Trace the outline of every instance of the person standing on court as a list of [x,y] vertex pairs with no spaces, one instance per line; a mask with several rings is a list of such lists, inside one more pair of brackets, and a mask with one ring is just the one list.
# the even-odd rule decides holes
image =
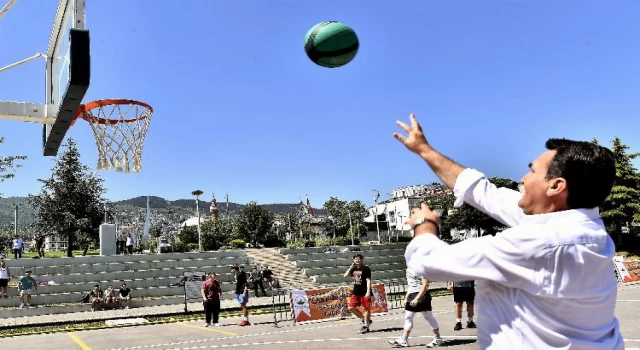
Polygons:
[[476,303],[478,307],[478,342],[482,349],[517,349],[612,350],[625,349],[618,321],[614,314],[617,292],[612,260],[616,249],[600,218],[598,208],[610,194],[616,174],[613,153],[607,148],[590,143],[561,139],[549,139],[544,146],[548,149],[529,165],[529,171],[521,180],[522,193],[493,185],[481,172],[460,165],[435,150],[426,139],[421,126],[412,113],[410,126],[402,122],[396,122],[408,135],[393,134],[407,149],[421,157],[446,186],[454,190],[456,208],[466,202],[509,227],[496,235],[468,239],[451,246],[437,238],[439,215],[423,203],[408,221],[415,233],[415,237],[406,248],[405,257],[408,267],[429,280],[460,281],[476,279]]
[[398,339],[388,341],[395,347],[409,347],[408,338],[414,326],[414,318],[417,313],[421,314],[429,324],[433,333],[433,340],[425,346],[429,348],[436,347],[444,345],[444,342],[440,335],[438,322],[432,312],[432,299],[429,290],[429,281],[417,275],[411,269],[406,269],[407,290],[403,333]]
[[468,320],[467,321],[467,328],[476,328],[476,324],[473,320],[474,312],[475,288],[475,281],[471,280],[466,281],[448,282],[447,289],[452,290],[455,307],[456,318],[456,323],[454,327],[454,331],[458,331],[462,329],[462,308],[464,303],[466,303]]
[[[358,254],[353,257],[353,263],[346,272],[344,276],[346,278],[353,278],[354,283],[349,303],[349,309],[353,315],[359,318],[362,323],[359,331],[360,335],[369,332],[369,327],[372,322],[371,319],[371,287],[372,283],[371,279],[372,275],[369,267],[365,265],[364,256],[360,254]],[[357,308],[361,306],[364,310],[364,314]]]
[[219,327],[220,300],[222,293],[220,282],[216,280],[216,274],[212,270],[208,275],[209,278],[202,283],[202,293],[205,316],[205,327],[211,326],[213,321],[213,326]]
[[231,270],[235,277],[236,283],[235,294],[236,292],[236,298],[241,307],[242,312],[243,316],[243,320],[237,325],[241,326],[246,326],[250,325],[248,317],[248,311],[247,304],[249,300],[249,289],[247,275],[245,271],[237,266],[233,266]]

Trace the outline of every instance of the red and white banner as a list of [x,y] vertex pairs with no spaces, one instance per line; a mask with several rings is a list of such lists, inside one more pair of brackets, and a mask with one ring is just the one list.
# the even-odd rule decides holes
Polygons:
[[[290,300],[294,318],[294,323],[333,318],[346,317],[352,315],[348,307],[352,289],[350,286],[340,286],[342,287],[304,290],[290,290]],[[372,285],[371,308],[371,313],[381,313],[388,312],[388,307],[386,294],[384,284],[381,283]]]

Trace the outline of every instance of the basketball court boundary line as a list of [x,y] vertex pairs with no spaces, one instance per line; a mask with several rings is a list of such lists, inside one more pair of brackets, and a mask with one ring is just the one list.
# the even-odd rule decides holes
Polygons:
[[67,332],[69,333],[65,333],[82,349],[80,350],[91,350],[91,348],[82,340],[73,333],[75,332]]
[[[171,348],[166,350],[184,350],[207,349],[229,348],[244,347],[250,347],[270,345],[292,344],[303,343],[328,342],[361,341],[379,341],[397,339],[397,336],[390,336],[388,337],[358,337],[336,338],[320,338],[306,339],[282,341],[272,341],[248,343],[230,344],[222,344],[205,346],[187,347]],[[442,336],[442,338],[453,339],[462,339],[477,340],[477,336]],[[433,335],[424,335],[422,336],[409,337],[411,339],[433,338]],[[414,347],[421,345],[413,345]]]
[[178,325],[191,328],[204,330],[218,333],[223,334],[234,337],[238,335],[237,333],[229,332],[210,327],[205,327],[192,325],[182,322],[178,322],[180,323],[175,323]]
[[[114,348],[110,350],[133,350],[155,348],[163,348],[167,346],[185,345],[192,344],[218,341],[263,336],[282,334],[314,330],[342,327],[349,323],[343,322],[339,322],[340,320],[336,319],[334,324],[325,324],[321,326],[313,327],[313,324],[301,325],[289,325],[287,329],[276,331],[255,333],[251,334],[244,334],[235,336],[211,338],[197,339],[169,343],[153,344],[130,347],[122,348]],[[374,321],[391,321],[403,319],[403,313],[399,312],[394,314],[396,317],[374,318]],[[352,324],[358,324],[360,321],[354,318],[350,320],[341,320],[344,321],[351,321]],[[207,328],[184,324],[185,326],[207,330],[209,329]],[[444,312],[434,313],[434,315],[449,313],[454,311],[442,311]]]

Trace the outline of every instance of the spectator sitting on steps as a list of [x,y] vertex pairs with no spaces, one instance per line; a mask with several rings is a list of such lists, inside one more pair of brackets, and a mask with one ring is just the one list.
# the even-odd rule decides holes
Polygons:
[[91,311],[95,311],[98,308],[102,309],[103,307],[103,294],[104,294],[99,285],[95,285],[93,290],[91,291],[89,296],[90,296],[89,300],[91,304]]
[[124,301],[126,304],[125,310],[130,308],[131,300],[131,291],[124,282],[119,290],[119,294],[117,298],[120,303]]
[[104,307],[110,309],[114,309],[119,308],[119,301],[116,297],[116,295],[115,291],[111,285],[110,284],[104,294]]
[[20,303],[20,308],[24,308],[25,296],[27,296],[27,301],[26,306],[31,308],[31,304],[30,306],[32,292],[37,292],[37,282],[31,275],[31,271],[27,270],[24,277],[19,280],[18,287],[20,299],[21,305]]

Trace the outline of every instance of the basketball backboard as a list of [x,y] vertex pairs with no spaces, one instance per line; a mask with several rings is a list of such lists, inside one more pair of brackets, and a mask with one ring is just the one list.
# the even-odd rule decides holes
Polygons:
[[89,87],[90,79],[90,48],[89,31],[85,29],[85,6],[86,0],[59,0],[58,6],[52,30],[46,55],[46,100],[47,110],[52,109],[47,115],[55,118],[54,123],[43,125],[43,152],[45,156],[55,156],[62,142]]

